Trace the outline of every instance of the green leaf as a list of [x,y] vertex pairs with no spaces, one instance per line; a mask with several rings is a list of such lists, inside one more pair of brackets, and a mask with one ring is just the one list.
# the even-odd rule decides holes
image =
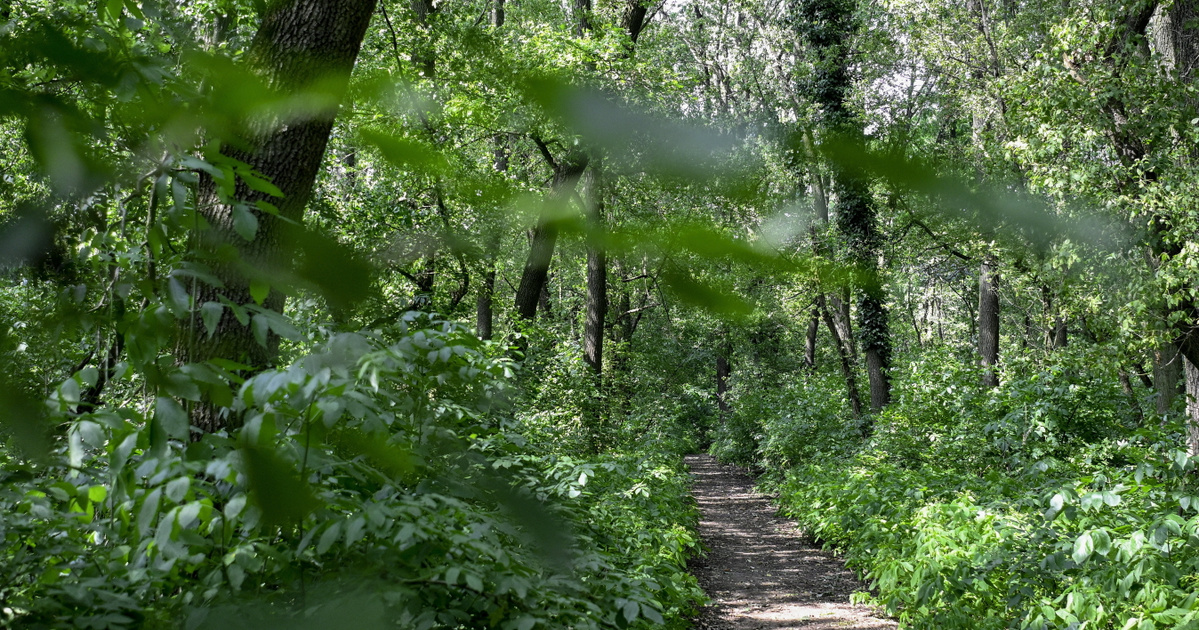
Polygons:
[[203,506],[199,501],[193,501],[181,507],[178,511],[176,517],[176,521],[181,528],[186,528],[191,526],[198,518]]
[[624,619],[631,624],[639,615],[640,607],[638,603],[634,601],[626,601],[622,607],[622,612]]
[[745,317],[752,312],[754,307],[740,297],[713,287],[705,283],[696,280],[687,273],[679,271],[664,271],[662,276],[667,288],[683,302],[709,310],[715,314],[735,318]]
[[190,487],[190,477],[185,476],[174,479],[167,484],[165,488],[165,495],[171,502],[179,503],[183,501]]
[[642,603],[641,606],[641,612],[642,616],[659,625],[664,625],[665,623],[661,614],[655,609],[648,604]]
[[316,549],[318,554],[325,554],[340,537],[342,525],[340,521],[336,521],[329,526],[322,534],[318,542]]
[[308,484],[301,480],[294,466],[285,461],[272,449],[255,446],[246,446],[241,449],[246,468],[251,499],[262,511],[264,522],[271,525],[283,525],[299,522],[320,505]]
[[257,233],[258,227],[258,219],[250,209],[243,204],[235,204],[232,209],[232,214],[234,231],[247,241],[252,241]]
[[209,301],[203,304],[200,308],[201,317],[208,337],[211,337],[215,332],[219,324],[224,308],[220,303]]
[[482,580],[476,575],[469,573],[465,575],[465,580],[468,587],[473,590],[480,593],[484,593],[484,586]]
[[154,419],[169,437],[182,440],[187,438],[189,434],[189,419],[185,410],[173,398],[160,396],[156,400]]
[[1082,565],[1093,553],[1095,549],[1093,539],[1090,532],[1085,532],[1075,542],[1072,557],[1076,564]]
[[138,514],[137,523],[138,531],[141,536],[146,536],[150,532],[154,525],[154,521],[157,516],[162,493],[161,488],[157,488],[149,493],[146,497]]
[[250,293],[252,298],[257,304],[262,305],[268,297],[270,290],[270,284],[261,280],[252,280],[250,283]]
[[177,277],[172,276],[168,281],[168,285],[169,305],[173,314],[179,317],[181,317],[187,313],[190,307],[190,294],[187,289]]
[[249,188],[254,191],[261,192],[279,198],[284,196],[281,190],[270,181],[259,176],[247,169],[238,170],[238,173]]
[[119,23],[121,16],[122,16],[125,0],[108,0],[105,7],[105,12],[110,20]]

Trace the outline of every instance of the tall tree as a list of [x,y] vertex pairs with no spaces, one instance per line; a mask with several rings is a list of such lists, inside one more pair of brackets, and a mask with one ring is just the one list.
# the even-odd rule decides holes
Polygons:
[[[219,284],[200,284],[194,302],[203,309],[226,302],[241,306],[261,300],[263,307],[280,313],[286,296],[272,285],[264,297],[259,291],[269,278],[251,278],[252,270],[286,265],[290,262],[283,232],[287,223],[300,224],[323,156],[342,96],[377,0],[280,0],[267,5],[245,61],[269,87],[284,94],[302,95],[309,90],[334,85],[331,99],[302,114],[272,116],[247,121],[239,137],[222,139],[221,153],[249,166],[257,176],[267,179],[278,191],[271,191],[252,177],[241,177],[229,196],[212,176],[205,173],[200,182],[197,207],[212,228],[202,238]],[[228,358],[258,370],[274,363],[279,339],[270,331],[256,337],[253,324],[240,322],[230,308],[224,308],[210,335],[197,314],[180,336],[179,354],[184,363]],[[227,419],[219,417],[213,405],[201,405],[192,416],[193,425],[206,432],[226,427]],[[278,212],[266,212],[262,203],[273,204]]]
[[[836,200],[836,227],[845,239],[848,257],[858,274],[858,329],[869,378],[871,408],[878,411],[890,401],[890,336],[885,289],[879,269],[881,242],[869,181],[862,170],[849,161],[844,160],[836,165],[832,193]],[[854,0],[805,0],[799,4],[796,25],[805,41],[814,53],[814,67],[807,87],[818,107],[826,142],[839,143],[850,149],[864,148],[862,125],[849,108],[848,101],[852,85],[850,45],[859,28]]]

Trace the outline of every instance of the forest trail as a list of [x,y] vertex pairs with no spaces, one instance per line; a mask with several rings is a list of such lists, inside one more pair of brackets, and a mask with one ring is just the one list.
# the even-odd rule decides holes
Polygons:
[[709,555],[693,562],[692,569],[713,603],[702,611],[694,626],[701,630],[777,630],[800,628],[807,630],[844,630],[891,629],[897,626],[894,621],[878,618],[869,607],[851,605],[850,594],[863,587],[833,554],[806,543],[794,523],[777,515],[769,497],[753,491],[753,480],[735,466],[721,465],[708,455],[690,455],[685,459],[695,478],[693,492],[701,512],[699,533]]

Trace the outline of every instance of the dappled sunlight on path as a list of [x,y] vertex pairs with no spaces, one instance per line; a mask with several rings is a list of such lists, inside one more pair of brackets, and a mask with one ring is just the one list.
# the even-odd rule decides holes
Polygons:
[[709,554],[692,564],[696,575],[713,602],[699,617],[695,627],[706,630],[857,629],[895,629],[895,622],[877,617],[869,607],[851,605],[849,595],[863,587],[833,554],[807,544],[793,523],[776,515],[769,497],[754,492],[752,480],[735,467],[721,465],[708,455],[690,455],[686,460],[695,478],[693,492],[701,511],[700,534]]

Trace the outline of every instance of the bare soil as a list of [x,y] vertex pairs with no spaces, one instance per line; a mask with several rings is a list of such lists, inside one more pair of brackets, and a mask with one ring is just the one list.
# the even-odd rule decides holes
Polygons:
[[850,594],[865,588],[834,554],[813,545],[794,523],[777,515],[770,497],[754,492],[752,479],[737,467],[719,464],[709,455],[692,455],[685,458],[694,476],[693,492],[702,514],[698,532],[709,554],[692,562],[692,570],[713,602],[700,613],[694,626],[699,630],[777,630],[797,628],[808,630],[865,630],[897,628],[896,622],[879,616],[871,607],[850,604]]

